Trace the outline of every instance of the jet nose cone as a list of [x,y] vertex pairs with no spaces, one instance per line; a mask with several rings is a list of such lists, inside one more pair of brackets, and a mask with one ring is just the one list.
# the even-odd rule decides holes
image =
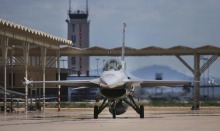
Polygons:
[[101,82],[104,84],[102,86],[106,87],[113,88],[117,86],[119,85],[117,84],[119,84],[121,79],[119,79],[121,78],[114,74],[107,74],[101,77]]
[[106,84],[106,85],[110,85],[116,82],[116,80],[117,80],[115,75],[113,74],[107,74],[102,77],[101,78],[102,82]]

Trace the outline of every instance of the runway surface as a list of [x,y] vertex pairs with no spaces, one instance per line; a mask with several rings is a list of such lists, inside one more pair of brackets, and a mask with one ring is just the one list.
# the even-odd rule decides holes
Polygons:
[[8,114],[0,113],[0,131],[104,131],[102,130],[109,131],[166,131],[220,131],[220,108],[204,108],[200,110],[196,111],[192,111],[188,108],[159,108],[145,107],[145,119],[140,119],[138,114],[136,114],[131,108],[124,114],[113,119],[108,110],[104,110],[99,116],[99,119],[93,119],[93,109],[73,109],[69,110],[62,109],[60,113],[54,110],[46,110],[45,113],[33,112],[29,112],[26,114],[22,113],[18,113]]

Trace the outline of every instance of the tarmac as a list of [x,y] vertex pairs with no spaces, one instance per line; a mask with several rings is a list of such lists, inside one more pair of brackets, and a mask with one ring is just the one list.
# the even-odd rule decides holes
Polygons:
[[0,131],[104,131],[102,130],[109,131],[166,131],[220,131],[220,108],[213,107],[211,108],[201,108],[200,110],[192,111],[189,107],[185,108],[162,107],[158,108],[152,107],[145,107],[145,119],[140,119],[138,114],[130,108],[128,110],[125,114],[118,116],[113,120],[111,115],[106,108],[99,116],[99,119],[93,119],[93,109],[63,109],[59,112],[56,111],[56,109],[46,109],[45,112],[38,112],[36,111],[25,113],[21,111],[16,113],[0,113]]

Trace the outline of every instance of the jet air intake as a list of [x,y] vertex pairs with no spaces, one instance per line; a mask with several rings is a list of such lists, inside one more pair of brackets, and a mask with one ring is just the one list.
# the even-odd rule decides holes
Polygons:
[[105,89],[107,88],[101,90],[101,94],[105,97],[109,98],[110,99],[114,99],[124,97],[127,93],[126,89]]

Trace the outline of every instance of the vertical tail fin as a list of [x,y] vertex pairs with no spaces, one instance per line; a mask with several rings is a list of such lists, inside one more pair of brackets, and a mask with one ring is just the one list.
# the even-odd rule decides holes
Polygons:
[[125,33],[126,23],[123,23],[123,34],[122,47],[122,57],[121,55],[122,66],[125,71],[126,68],[126,64],[124,60],[125,54]]
[[126,25],[127,24],[123,23],[123,35],[122,48],[122,54],[121,58],[122,56],[121,60],[124,61],[125,49],[125,29]]

